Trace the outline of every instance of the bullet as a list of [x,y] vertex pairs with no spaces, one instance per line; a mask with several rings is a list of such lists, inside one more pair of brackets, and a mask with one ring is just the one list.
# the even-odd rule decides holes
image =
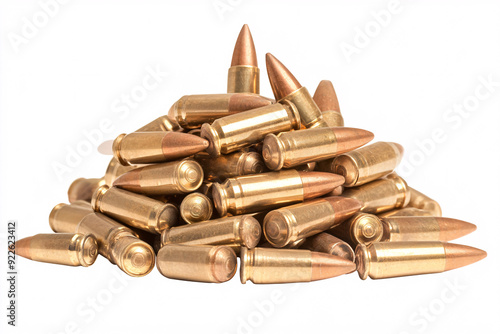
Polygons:
[[340,127],[344,126],[344,121],[342,116],[340,110],[338,99],[332,83],[328,80],[322,80],[319,84],[317,88],[313,97],[314,102],[316,103],[322,113],[323,119],[328,127]]
[[325,196],[338,196],[342,195],[344,188],[344,186],[340,186],[336,187],[336,188],[332,190],[333,191],[329,193]]
[[263,171],[267,169],[260,154],[250,151],[239,151],[214,158],[207,154],[200,153],[194,156],[194,158],[202,167],[204,174],[205,180],[212,181],[223,181],[228,178],[245,175],[262,173]]
[[394,209],[406,207],[410,199],[407,183],[402,178],[395,173],[391,173],[385,177],[371,182],[358,187],[348,188],[344,190],[342,196],[356,199],[365,203],[361,211],[363,212],[376,214]]
[[209,146],[208,141],[202,138],[189,134],[178,132],[135,132],[128,134],[122,134],[115,139],[113,143],[113,152],[115,157],[122,165],[126,166],[136,164],[145,164],[149,163],[162,162],[184,158],[204,150]]
[[377,216],[366,213],[358,213],[342,223],[327,232],[345,241],[354,249],[359,244],[368,244],[381,241],[384,233],[384,227],[381,220]]
[[100,186],[105,184],[104,176],[103,178],[79,178],[72,182],[68,190],[68,199],[70,203],[80,200],[90,202],[93,192]]
[[376,279],[414,275],[443,272],[465,266],[478,261],[486,257],[487,253],[479,249],[467,246],[436,241],[423,241],[419,242],[384,242],[374,243],[368,246],[361,244],[356,248],[356,260],[358,273],[361,279],[371,278]]
[[278,170],[284,168],[288,168],[315,161],[325,160],[359,147],[371,141],[374,137],[373,133],[365,130],[352,128],[342,127],[333,128],[325,127],[289,132],[282,132],[277,135],[273,134],[269,134],[265,137],[263,145],[262,154],[267,167],[273,170]]
[[177,224],[178,218],[178,211],[177,207],[170,203],[165,203],[151,198],[114,187],[102,186],[94,193],[92,200],[92,206],[95,212],[100,212],[125,224],[153,233],[160,234],[163,230],[168,228]]
[[208,220],[212,217],[213,211],[213,204],[211,200],[206,196],[201,193],[195,192],[188,195],[184,198],[181,204],[179,209],[181,217],[185,222],[189,224],[196,223]]
[[419,209],[411,207],[408,207],[400,209],[384,212],[377,215],[381,218],[388,217],[402,217],[421,216],[430,217],[435,216],[430,211]]
[[384,227],[384,236],[381,241],[399,242],[402,241],[450,241],[466,235],[476,230],[476,225],[463,221],[451,218],[435,217],[387,217],[381,219]]
[[237,258],[235,252],[230,248],[226,246],[212,246],[202,245],[198,246],[178,244],[178,245],[170,244],[161,248],[158,254],[157,263],[157,267],[160,273],[166,277],[175,279],[202,282],[219,283],[228,281],[235,275],[237,267]]
[[176,121],[172,119],[167,116],[162,116],[158,118],[149,123],[135,131],[136,132],[148,132],[165,131],[163,132],[170,131],[182,131],[182,129]]
[[148,195],[167,195],[184,194],[192,192],[199,188],[203,182],[204,174],[202,167],[195,160],[185,159],[180,161],[175,161],[150,165],[138,168],[121,175],[114,181],[113,186],[121,188],[136,193]]
[[302,86],[286,67],[270,53],[266,53],[266,62],[267,70],[272,90],[277,102],[279,103],[288,102],[295,105],[300,115],[300,119],[302,123],[306,128],[317,127],[326,127],[327,125],[323,119],[321,111],[314,101],[306,88]]
[[[298,171],[314,171],[316,168],[316,162],[310,162],[308,163],[292,167],[294,169]],[[268,168],[265,165],[266,169]]]
[[[302,238],[304,239],[299,239],[291,243],[290,243],[283,247],[280,248],[285,249],[298,249],[306,242],[306,238]],[[258,245],[258,247],[263,248],[277,248],[274,246],[265,239],[261,239],[261,241]]]
[[356,200],[342,197],[327,197],[285,207],[269,212],[265,217],[263,227],[264,236],[269,243],[275,247],[281,248],[293,242],[319,233],[338,225],[361,209],[362,203]]
[[39,234],[16,241],[15,246],[15,254],[35,261],[72,266],[81,266],[88,267],[94,263],[98,254],[98,245],[96,239],[92,234],[57,233],[55,234]]
[[254,284],[279,283],[308,282],[330,278],[353,272],[357,269],[353,262],[337,256],[307,250],[289,249],[256,248],[252,249],[242,248],[240,253],[241,263],[240,269],[241,281],[244,284],[247,280],[251,280]]
[[135,233],[129,228],[102,214],[91,211],[82,217],[81,210],[84,206],[62,204],[58,204],[52,211],[49,219],[51,227],[56,233],[66,233],[93,234],[97,240],[99,253],[130,276],[137,277],[146,275],[153,269],[155,261],[155,254],[151,246],[139,239]]
[[123,166],[114,156],[109,163],[104,177],[105,181],[105,184],[111,187],[112,186],[115,179],[121,175],[136,168],[137,168],[141,166]]
[[248,248],[252,248],[256,246],[260,240],[261,234],[261,227],[258,221],[250,215],[244,215],[242,216],[233,216],[201,222],[194,224],[185,225],[174,227],[164,231],[161,237],[162,245],[173,244],[204,245],[220,245],[237,243]]
[[343,177],[335,174],[316,172],[300,172],[292,169],[276,172],[271,172],[252,175],[241,176],[227,179],[223,184],[214,183],[212,187],[212,195],[215,207],[221,216],[225,216],[229,213],[235,215],[274,209],[279,207],[293,204],[324,195],[343,183]]
[[306,240],[302,247],[311,251],[325,253],[341,257],[347,260],[354,262],[355,256],[354,252],[350,245],[344,241],[334,236],[327,233],[320,233],[311,237]]
[[197,193],[198,192],[201,193],[206,196],[210,199],[212,200],[212,190],[213,182],[203,182],[199,189],[198,187]]
[[257,57],[253,39],[247,24],[244,24],[237,39],[234,50],[230,67],[228,73],[228,80],[227,93],[249,93],[260,94],[260,71],[257,64]]
[[267,134],[299,129],[300,125],[300,117],[295,106],[287,102],[283,103],[277,103],[263,107],[242,112],[232,115],[217,119],[211,124],[206,123],[202,125],[201,132],[201,136],[206,139],[210,144],[206,151],[215,158],[221,154],[227,154],[259,142],[263,140]]
[[240,93],[232,93],[230,94],[211,94],[187,95],[182,97],[176,102],[172,106],[169,111],[169,117],[177,121],[180,126],[185,129],[193,129],[200,128],[205,123],[212,123],[217,119],[249,110],[271,105],[273,100],[256,94]]
[[346,180],[344,187],[352,187],[362,185],[389,174],[398,166],[403,156],[403,147],[397,143],[383,142],[378,142],[343,154],[331,159],[323,161],[318,164],[318,170],[326,172],[330,172],[342,175]]
[[410,201],[408,206],[428,211],[434,216],[438,216],[438,217],[442,216],[442,211],[440,206],[438,202],[432,199],[420,192],[408,186],[410,194]]

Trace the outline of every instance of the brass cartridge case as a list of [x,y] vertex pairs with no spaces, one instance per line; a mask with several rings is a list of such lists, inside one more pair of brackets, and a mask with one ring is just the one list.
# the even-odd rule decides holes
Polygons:
[[[302,165],[291,167],[294,169],[300,171],[314,171],[316,168],[316,162],[310,162]],[[266,168],[267,170],[267,167]]]
[[109,163],[104,177],[105,181],[105,184],[111,187],[116,178],[123,174],[136,168],[140,166],[123,166],[114,156]]
[[35,261],[72,266],[82,266],[86,267],[92,265],[95,261],[98,254],[98,246],[96,238],[92,234],[56,233],[54,234],[39,234],[19,240],[15,244],[16,254]]
[[247,93],[260,94],[260,71],[258,67],[247,65],[239,65],[237,66],[231,66],[228,71],[228,78],[227,93]]
[[406,207],[410,199],[410,197],[407,184],[401,177],[394,173],[392,173],[387,176],[358,187],[348,188],[345,189],[342,196],[356,199],[365,203],[361,211],[367,213],[371,213],[376,214],[394,209]]
[[282,132],[277,135],[273,134],[269,134],[265,137],[262,152],[263,157],[267,167],[273,170],[279,170],[283,168],[289,168],[310,162],[324,160],[331,158],[337,155],[361,146],[373,139],[373,133],[364,130],[351,128],[333,128],[326,127],[322,128],[308,129],[299,131],[287,132]]
[[166,277],[176,279],[201,282],[220,283],[228,281],[235,275],[237,267],[237,258],[235,253],[231,248],[224,246],[212,246],[202,245],[198,246],[178,244],[178,245],[170,244],[161,248],[158,254],[157,263],[157,267],[160,273]]
[[92,206],[94,211],[103,213],[119,221],[131,226],[153,233],[159,233],[168,228],[177,224],[178,220],[178,211],[177,207],[170,203],[165,203],[151,198],[114,187],[102,186],[94,193],[92,200]]
[[122,175],[116,179],[113,185],[120,188],[137,193],[149,195],[172,195],[189,193],[199,188],[203,182],[204,174],[202,167],[195,160],[185,159],[180,161],[175,161],[150,165],[138,168]]
[[402,217],[421,216],[430,217],[435,216],[429,211],[415,208],[411,207],[405,207],[405,208],[394,210],[389,211],[378,214],[378,217],[382,218],[387,217]]
[[264,139],[267,134],[292,130],[300,128],[300,117],[294,105],[285,103],[283,104],[277,103],[274,104],[228,116],[215,120],[211,125],[207,123],[202,125],[202,129],[201,136],[209,141],[209,146],[206,151],[214,157],[236,151],[241,148],[254,144]]
[[190,194],[185,197],[180,205],[179,211],[182,218],[186,223],[190,224],[208,220],[212,217],[213,211],[213,204],[211,200],[206,196],[204,194],[195,192]]
[[162,131],[182,131],[182,129],[176,121],[172,119],[167,116],[162,116],[158,118],[147,124],[135,131],[136,132],[141,132]]
[[442,211],[440,206],[438,202],[432,199],[420,192],[408,186],[410,194],[410,201],[408,205],[412,207],[428,211],[434,216],[441,217],[442,215]]
[[440,226],[438,220],[434,217],[387,217],[381,219],[384,226],[384,236],[381,241],[388,241],[392,242],[405,241],[436,241],[440,240]]
[[198,187],[197,193],[198,192],[201,193],[206,196],[210,199],[212,200],[212,190],[213,182],[203,182],[199,189]]
[[344,126],[344,120],[342,115],[339,111],[333,110],[330,110],[326,111],[322,111],[322,116],[323,120],[326,124],[327,127],[340,127]]
[[337,127],[344,126],[344,121],[342,116],[340,110],[339,102],[333,85],[330,81],[326,80],[322,80],[318,86],[314,94],[313,99],[316,103],[322,113],[323,119],[328,127]]
[[68,199],[70,203],[80,200],[90,202],[92,197],[93,192],[99,187],[105,184],[104,176],[103,178],[79,178],[72,182],[68,190]]
[[301,239],[317,234],[333,227],[339,224],[359,210],[362,205],[358,201],[341,197],[327,197],[277,209],[270,212],[265,216],[263,227],[263,231],[266,239],[272,246],[280,248]]
[[328,231],[331,234],[347,242],[350,246],[354,248],[359,244],[368,244],[381,241],[384,234],[384,227],[381,220],[375,215],[364,213],[358,213],[343,223]]
[[322,161],[318,165],[320,171],[336,173],[345,177],[346,181],[344,187],[350,187],[362,185],[391,173],[401,161],[403,154],[403,149],[401,145],[395,143],[385,142],[378,142],[340,155],[331,160]]
[[261,227],[258,221],[249,215],[237,216],[228,217],[186,225],[175,227],[164,231],[161,236],[162,245],[173,244],[204,245],[218,245],[231,244],[236,243],[251,248],[255,247],[260,240],[261,234]]
[[61,203],[55,206],[52,210],[49,216],[49,223],[52,230],[57,233],[76,233],[77,226],[80,221],[87,215],[91,214],[94,212],[90,204],[86,205],[78,201],[69,205],[67,204]]
[[201,166],[203,168],[205,180],[212,181],[223,181],[228,178],[251,174],[257,174],[262,172],[267,169],[262,159],[261,155],[256,152],[248,151],[249,152],[240,151],[214,158],[207,154],[198,154],[193,157]]
[[306,128],[323,127],[328,127],[328,124],[324,121],[323,116],[321,111],[313,99],[308,91],[306,87],[301,87],[290,94],[277,101],[279,103],[283,103],[288,102],[295,105],[300,115],[300,119],[302,123]]
[[328,194],[326,195],[329,196],[338,196],[342,195],[342,194],[344,190],[344,186],[339,186],[334,189]]
[[187,95],[182,97],[176,102],[172,106],[169,111],[169,115],[172,119],[176,120],[181,127],[185,129],[192,129],[201,127],[205,123],[211,123],[217,119],[245,111],[269,105],[273,102],[272,100],[256,94],[238,93],[234,94],[215,94]]
[[[283,247],[279,247],[281,248],[286,249],[297,249],[301,248],[304,243],[306,242],[306,238],[302,238],[304,239],[300,239],[288,244]],[[265,248],[276,248],[275,246],[270,243],[265,239],[263,239],[258,245],[258,247]]]
[[354,262],[355,256],[354,252],[350,245],[346,242],[330,234],[326,233],[320,233],[311,237],[306,240],[302,247],[312,251],[326,253],[338,256]]

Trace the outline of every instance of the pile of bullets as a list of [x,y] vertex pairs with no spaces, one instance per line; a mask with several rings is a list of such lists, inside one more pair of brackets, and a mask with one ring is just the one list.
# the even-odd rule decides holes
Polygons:
[[401,145],[389,142],[379,142],[362,147],[375,137],[370,131],[345,127],[334,88],[330,81],[322,81],[312,97],[283,64],[270,54],[266,56],[267,71],[275,100],[259,95],[259,71],[254,44],[246,24],[239,34],[228,75],[227,94],[186,95],[175,102],[167,116],[162,116],[132,133],[119,135],[112,143],[113,157],[102,179],[76,179],[68,190],[69,204],[57,204],[50,214],[49,221],[54,234],[39,234],[16,242],[16,254],[37,261],[77,266],[91,266],[99,253],[130,276],[145,276],[156,265],[160,273],[168,278],[206,282],[226,282],[236,274],[239,255],[241,282],[268,283],[304,282],[329,278],[357,271],[360,277],[374,279],[441,272],[468,265],[485,257],[487,253],[476,248],[446,242],[473,232],[477,226],[460,220],[441,217],[441,208],[437,202],[410,187],[394,170],[402,159],[403,149]]

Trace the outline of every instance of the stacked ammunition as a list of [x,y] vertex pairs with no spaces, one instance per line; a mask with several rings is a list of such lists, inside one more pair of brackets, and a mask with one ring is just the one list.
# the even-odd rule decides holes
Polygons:
[[486,251],[447,242],[475,231],[476,226],[460,220],[441,217],[441,208],[437,202],[408,186],[405,180],[394,172],[403,157],[403,146],[390,142],[377,142],[366,146],[375,136],[369,131],[345,126],[335,91],[330,81],[322,80],[312,97],[283,64],[270,54],[266,55],[267,71],[275,100],[260,95],[260,76],[254,44],[249,29],[245,24],[237,40],[229,72],[227,94],[185,95],[172,105],[168,115],[159,117],[135,132],[118,136],[112,144],[113,156],[103,178],[76,179],[67,191],[70,204],[57,204],[49,215],[50,228],[57,234],[40,234],[19,240],[16,246],[17,254],[33,260],[75,266],[91,266],[99,253],[130,276],[145,276],[156,265],[160,273],[168,278],[206,282],[226,282],[235,275],[239,256],[241,282],[268,283],[305,282],[329,278],[357,271],[360,277],[373,279],[442,272],[470,264],[486,257]]

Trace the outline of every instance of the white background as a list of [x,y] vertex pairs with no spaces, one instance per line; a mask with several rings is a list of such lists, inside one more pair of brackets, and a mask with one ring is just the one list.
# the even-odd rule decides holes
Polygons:
[[[248,22],[256,45],[262,75],[261,94],[272,96],[265,69],[265,52],[271,52],[287,66],[312,93],[321,79],[330,79],[336,88],[346,125],[371,130],[379,140],[400,142],[406,149],[405,168],[399,170],[410,185],[441,202],[444,215],[476,223],[478,231],[456,242],[485,249],[489,256],[479,263],[447,273],[376,281],[361,281],[356,274],[307,284],[275,285],[240,284],[238,276],[225,284],[207,284],[168,280],[155,270],[145,278],[129,278],[101,256],[91,268],[49,265],[18,258],[18,328],[6,326],[7,287],[5,278],[0,280],[0,320],[2,332],[15,333],[168,333],[275,333],[317,331],[328,333],[441,333],[498,332],[500,224],[497,211],[500,200],[499,113],[500,91],[500,6],[492,1],[401,1],[395,6],[385,1],[281,1],[211,0],[182,2],[156,1],[70,1],[53,8],[48,21],[41,5],[51,1],[1,1],[0,63],[1,207],[1,271],[6,272],[6,220],[19,220],[18,238],[49,232],[48,215],[55,203],[67,202],[66,191],[73,179],[80,177],[101,177],[110,158],[99,154],[83,133],[92,133],[100,142],[137,128],[166,112],[182,94],[225,93],[227,73],[236,39],[242,25]],[[159,84],[129,108],[122,101],[123,95],[141,91],[142,82],[149,75],[148,68],[163,71]],[[67,164],[69,152],[84,148],[84,157]],[[63,174],[54,172],[55,166],[67,165]],[[452,109],[463,108],[462,115]]]

